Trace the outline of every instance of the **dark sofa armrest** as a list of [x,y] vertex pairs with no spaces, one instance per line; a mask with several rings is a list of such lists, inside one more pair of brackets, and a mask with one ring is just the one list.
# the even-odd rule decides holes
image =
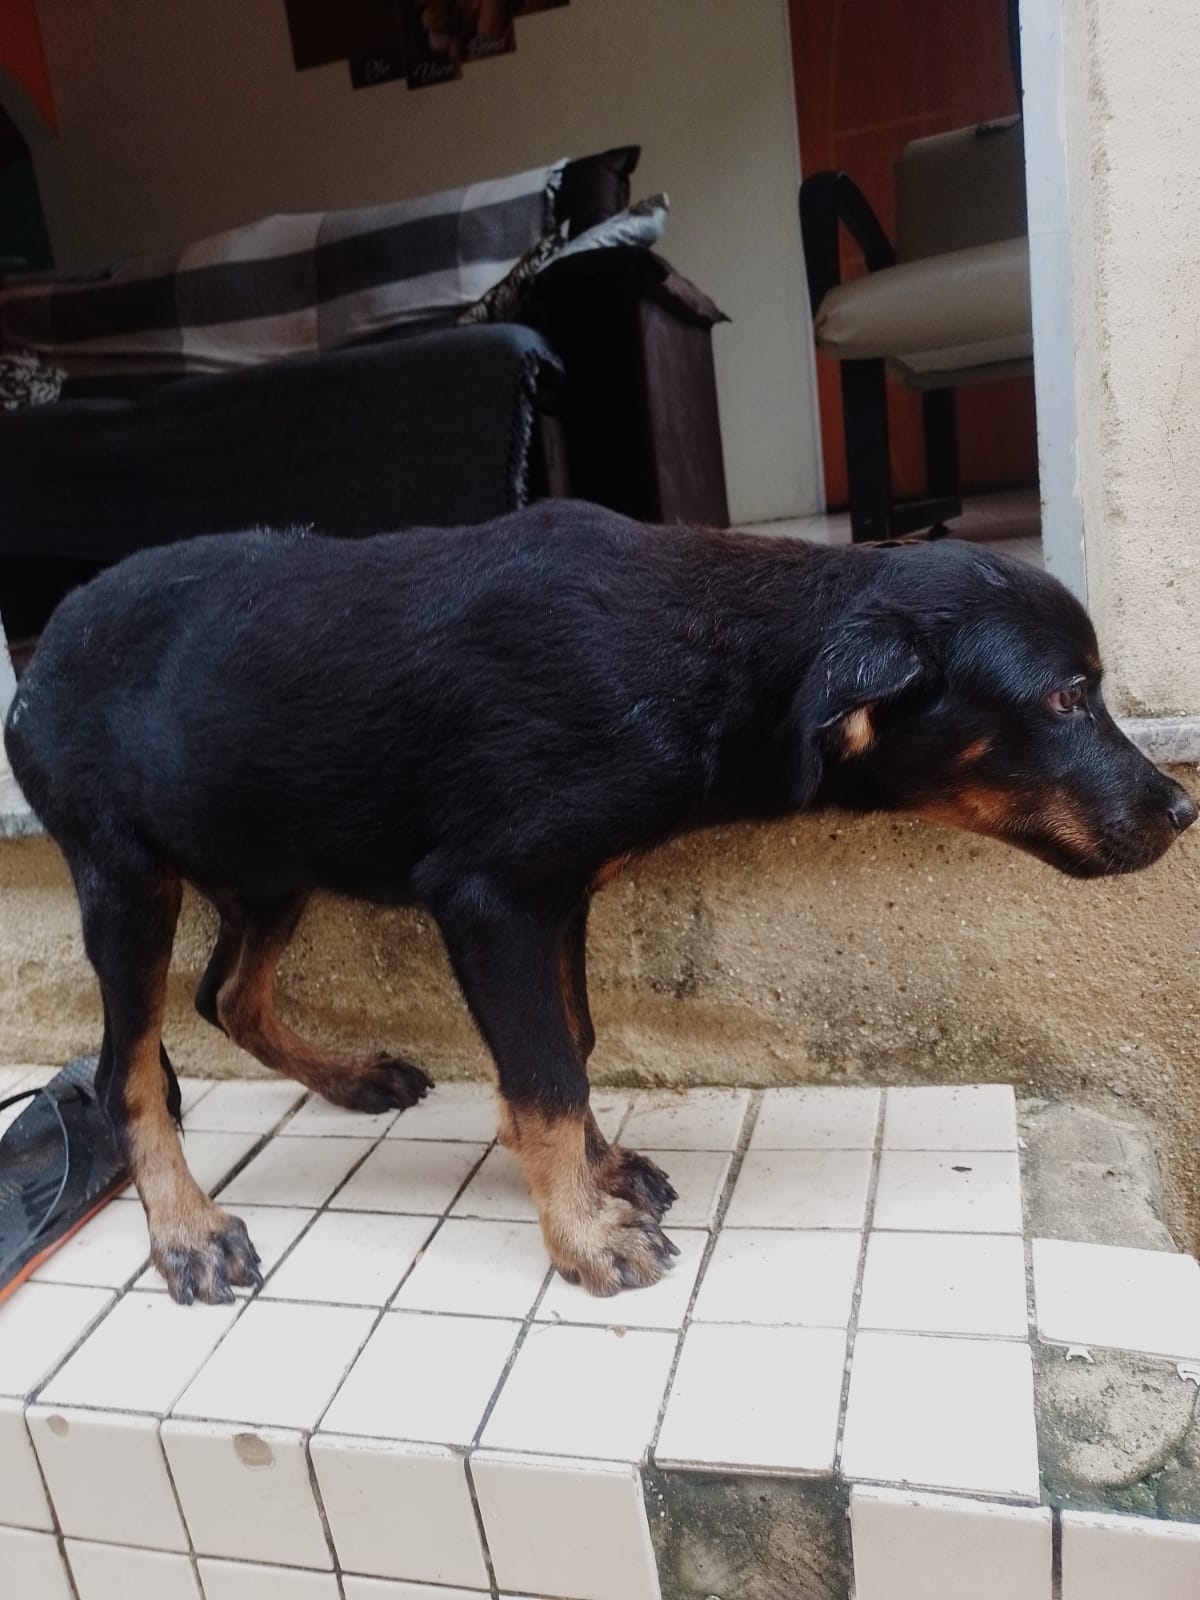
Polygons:
[[552,262],[533,282],[527,320],[553,338],[553,324],[564,315],[584,314],[599,301],[650,299],[690,323],[707,329],[730,320],[714,301],[654,252],[632,245],[583,251]]
[[814,174],[802,183],[799,198],[800,220],[811,311],[814,317],[827,293],[840,282],[839,249],[839,228],[844,225],[863,255],[868,271],[874,272],[895,265],[895,250],[865,195],[848,175],[840,171],[830,170]]

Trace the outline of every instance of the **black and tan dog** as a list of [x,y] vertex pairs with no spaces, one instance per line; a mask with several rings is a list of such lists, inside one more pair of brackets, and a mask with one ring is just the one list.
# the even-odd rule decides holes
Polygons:
[[275,1014],[272,975],[310,894],[322,890],[381,903],[421,903],[434,917],[498,1075],[502,1137],[524,1167],[554,1266],[598,1295],[656,1280],[674,1253],[659,1224],[674,1194],[665,1175],[641,1156],[606,1144],[589,1112],[586,1064],[594,1040],[584,980],[588,899],[614,863],[692,828],[825,806],[906,811],[1006,840],[1079,877],[1136,870],[1154,862],[1198,813],[1188,794],[1139,755],[1103,708],[1096,638],[1083,610],[1058,583],[1032,569],[954,542],[908,548],[822,548],[779,539],[636,524],[590,506],[552,501],[492,525],[345,541],[257,532],[196,540],[134,556],[68,597],[50,623],[12,705],[5,740],[16,778],[71,867],[105,1011],[101,1082],[148,1216],[153,1257],[177,1299],[221,1300],[259,1275],[245,1227],[205,1197],[188,1172],[175,1126],[178,1090],[161,1042],[164,990],[184,881],[220,909],[220,933],[196,1000],[201,1013],[262,1062],[347,1108],[408,1107],[429,1088],[421,1069],[401,1059],[343,1056],[301,1040]]

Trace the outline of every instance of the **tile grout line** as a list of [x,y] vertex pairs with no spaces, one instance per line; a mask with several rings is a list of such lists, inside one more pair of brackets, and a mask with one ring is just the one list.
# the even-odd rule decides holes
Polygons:
[[868,1251],[873,1228],[884,1147],[887,1107],[889,1090],[885,1087],[880,1090],[871,1167],[862,1224],[859,1259],[846,1330],[843,1379],[840,1395],[831,1479],[836,1484],[842,1475],[842,1460],[849,1402],[854,1354],[858,1333],[858,1322],[864,1285]]

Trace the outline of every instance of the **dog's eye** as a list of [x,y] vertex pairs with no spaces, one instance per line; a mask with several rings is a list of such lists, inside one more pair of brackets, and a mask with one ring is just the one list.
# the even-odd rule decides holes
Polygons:
[[1045,703],[1048,709],[1059,715],[1068,715],[1084,707],[1086,703],[1086,685],[1082,682],[1078,682],[1061,689],[1056,690],[1047,696]]

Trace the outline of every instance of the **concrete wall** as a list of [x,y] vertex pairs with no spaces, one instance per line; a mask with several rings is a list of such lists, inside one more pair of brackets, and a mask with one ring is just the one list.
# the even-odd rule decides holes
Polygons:
[[1200,7],[1169,0],[1064,0],[1065,112],[1073,274],[1080,487],[1083,501],[1088,590],[1121,708],[1136,715],[1200,714],[1200,651],[1197,646],[1200,588],[1200,329],[1196,314],[1200,229],[1195,177],[1200,158]]
[[626,142],[644,145],[636,193],[667,189],[674,207],[664,251],[736,320],[715,339],[732,512],[738,521],[785,517],[817,510],[819,499],[812,379],[796,205],[799,170],[785,0],[652,0],[581,0],[521,23],[517,54],[470,67],[461,82],[413,94],[397,83],[352,93],[346,63],[296,73],[280,0],[37,0],[63,132],[56,141],[31,129],[51,234],[61,266],[92,265],[126,252],[169,246],[268,212],[358,205],[436,189]]
[[[596,898],[591,937],[591,992],[599,1034],[592,1075],[597,1081],[672,1084],[700,1082],[1005,1081],[1048,1092],[1110,1089],[1158,1114],[1169,1139],[1177,1236],[1200,1240],[1200,994],[1196,982],[1196,930],[1200,923],[1200,838],[1190,834],[1160,866],[1142,875],[1082,884],[996,844],[906,821],[804,817],[762,828],[732,829],[680,842],[637,864]],[[439,1076],[484,1074],[485,1059],[447,967],[439,935],[426,917],[325,901],[311,907],[280,969],[281,1010],[302,1032],[347,1046],[407,1052]],[[33,838],[0,844],[0,1060],[61,1060],[98,1044],[100,1022],[95,986],[83,957],[74,898],[54,846]],[[177,943],[165,1037],[179,1068],[189,1072],[241,1072],[254,1064],[194,1015],[190,1003],[215,931],[210,911],[189,900]]]

